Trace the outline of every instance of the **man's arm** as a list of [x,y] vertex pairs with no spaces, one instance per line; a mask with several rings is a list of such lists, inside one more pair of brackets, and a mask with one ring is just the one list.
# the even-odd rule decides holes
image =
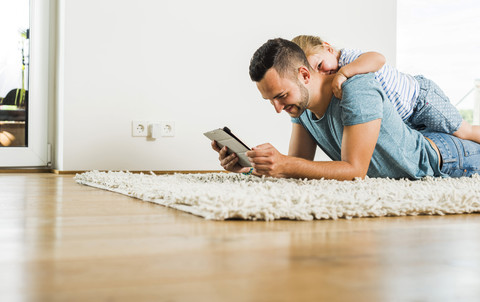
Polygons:
[[313,160],[316,152],[316,147],[317,147],[316,143],[305,128],[300,124],[292,123],[292,131],[290,140],[288,156],[297,157],[309,160]]
[[301,158],[283,155],[278,152],[271,144],[266,144],[253,148],[252,152],[248,150],[247,154],[255,169],[254,174],[278,177],[304,178],[317,179],[321,178],[343,180],[352,180],[357,177],[365,178],[374,151],[379,134],[381,123],[381,119],[377,119],[366,123],[344,127],[341,152],[341,161],[321,162],[315,162]]

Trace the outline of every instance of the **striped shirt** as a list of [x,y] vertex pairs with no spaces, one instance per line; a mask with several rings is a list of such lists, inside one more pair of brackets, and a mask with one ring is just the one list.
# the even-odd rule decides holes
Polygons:
[[[381,85],[384,91],[391,102],[404,121],[408,119],[413,112],[420,90],[418,81],[413,76],[399,72],[396,68],[385,64],[382,68],[375,73],[375,78]],[[340,68],[352,62],[360,56],[363,52],[357,49],[341,49],[340,52],[341,53],[338,65]]]

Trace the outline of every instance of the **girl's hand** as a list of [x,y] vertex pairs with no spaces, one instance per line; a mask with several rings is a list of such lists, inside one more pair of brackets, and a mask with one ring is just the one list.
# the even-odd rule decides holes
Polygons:
[[347,79],[347,77],[343,74],[339,72],[337,72],[332,82],[332,90],[334,95],[339,99],[343,98],[342,97],[342,85]]

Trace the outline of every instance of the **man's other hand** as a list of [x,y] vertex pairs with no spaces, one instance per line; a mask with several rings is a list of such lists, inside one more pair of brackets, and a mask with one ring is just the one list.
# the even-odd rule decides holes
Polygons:
[[222,148],[219,147],[215,141],[212,141],[211,145],[214,150],[219,153],[219,158],[220,164],[225,170],[238,173],[247,173],[251,170],[250,169],[249,167],[243,167],[238,164],[238,156],[234,153],[228,155],[227,150],[228,150],[226,146]]

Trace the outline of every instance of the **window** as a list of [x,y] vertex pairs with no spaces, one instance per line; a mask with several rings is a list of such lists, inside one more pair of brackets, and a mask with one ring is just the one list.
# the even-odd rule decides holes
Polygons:
[[472,123],[474,104],[474,84],[476,79],[480,79],[480,2],[476,0],[397,0],[397,67],[400,71],[414,75],[421,74],[436,82],[449,97],[452,104],[456,105],[466,120]]

